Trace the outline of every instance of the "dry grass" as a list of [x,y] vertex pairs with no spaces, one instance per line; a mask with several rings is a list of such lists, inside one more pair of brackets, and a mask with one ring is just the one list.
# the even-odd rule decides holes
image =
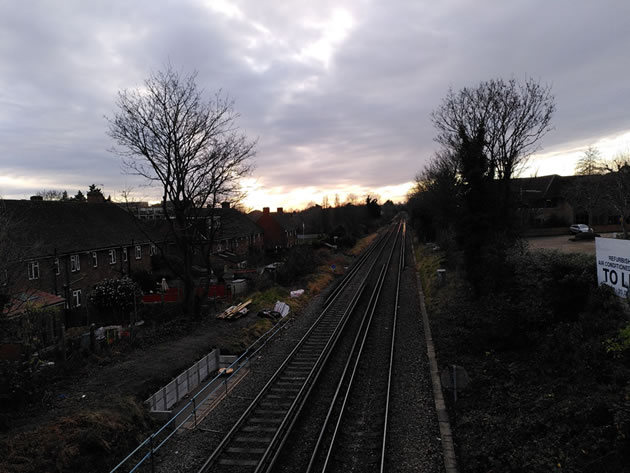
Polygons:
[[378,234],[377,233],[373,233],[359,240],[352,249],[349,250],[348,253],[351,256],[358,256],[362,252],[377,238]]
[[260,318],[252,324],[237,331],[231,336],[226,338],[225,343],[220,347],[223,353],[239,354],[244,351],[273,326],[274,322],[272,320],[264,318]]
[[417,265],[417,269],[419,273],[422,285],[425,300],[428,306],[432,301],[435,290],[437,269],[443,267],[445,255],[442,251],[434,251],[430,246],[424,245],[420,245],[415,248]]
[[316,295],[322,292],[328,285],[333,279],[333,277],[330,271],[326,272],[321,271],[311,279],[307,284],[307,288],[306,289],[310,295]]
[[102,409],[90,411],[80,411],[73,415],[61,418],[56,422],[45,425],[33,431],[23,433],[0,441],[0,471],[10,473],[84,471],[109,471],[113,465],[109,464],[119,456],[120,452],[127,451],[135,447],[152,427],[143,407],[131,398],[122,398],[108,409]]

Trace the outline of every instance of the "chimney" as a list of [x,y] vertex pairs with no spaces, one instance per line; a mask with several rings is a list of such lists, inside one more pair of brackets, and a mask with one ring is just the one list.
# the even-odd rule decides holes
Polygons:
[[283,209],[282,207],[278,207],[277,209],[277,213],[283,213]]
[[263,215],[269,215],[270,211],[270,208],[268,207],[264,207],[263,210]]
[[37,195],[33,195],[35,196],[31,196],[30,199],[32,201],[43,201],[43,196]]
[[224,209],[229,209],[230,207],[230,202],[222,202],[221,206],[223,210]]

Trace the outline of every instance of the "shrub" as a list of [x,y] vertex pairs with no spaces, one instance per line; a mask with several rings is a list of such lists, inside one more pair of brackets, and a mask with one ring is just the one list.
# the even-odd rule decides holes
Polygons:
[[307,275],[315,271],[317,263],[313,249],[307,246],[296,246],[289,251],[284,263],[277,271],[277,282],[284,285],[291,285],[299,278]]
[[141,290],[135,282],[129,278],[125,277],[121,279],[107,279],[95,286],[90,295],[89,299],[91,306],[97,310],[101,316],[106,318],[115,317],[123,320],[139,304],[139,300],[142,294]]

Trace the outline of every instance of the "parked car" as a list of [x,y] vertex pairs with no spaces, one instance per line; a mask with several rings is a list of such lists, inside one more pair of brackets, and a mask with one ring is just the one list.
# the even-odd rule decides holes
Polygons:
[[588,232],[593,232],[592,228],[585,224],[572,224],[569,229],[572,234],[576,234]]

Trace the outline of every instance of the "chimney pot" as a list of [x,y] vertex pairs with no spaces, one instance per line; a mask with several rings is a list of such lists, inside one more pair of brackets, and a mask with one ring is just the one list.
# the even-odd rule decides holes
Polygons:
[[283,209],[282,207],[278,207],[277,209],[277,213],[283,213]]
[[229,209],[230,207],[230,202],[223,202],[221,205],[222,208],[225,209]]
[[264,207],[263,209],[263,213],[264,215],[268,215],[270,212],[270,208],[268,207]]
[[43,196],[35,195],[33,196],[31,196],[30,199],[32,201],[43,201]]

